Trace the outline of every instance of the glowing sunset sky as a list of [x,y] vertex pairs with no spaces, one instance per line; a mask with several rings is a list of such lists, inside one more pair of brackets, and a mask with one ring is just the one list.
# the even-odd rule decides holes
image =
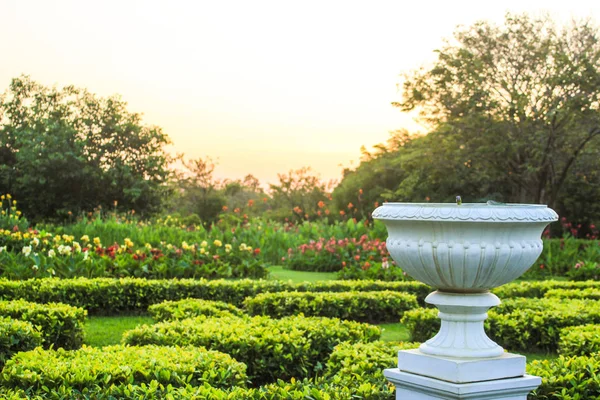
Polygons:
[[432,60],[444,37],[449,37],[458,24],[469,25],[481,19],[503,22],[505,11],[539,13],[544,10],[556,19],[590,17],[600,24],[600,1],[427,1],[411,3],[396,1],[217,1],[58,1],[0,0],[0,93],[7,88],[11,78],[25,74],[44,84],[61,86],[73,84],[104,96],[118,93],[128,102],[130,111],[142,112],[147,123],[160,125],[174,142],[173,150],[191,157],[210,156],[218,161],[217,177],[234,179],[252,173],[263,182],[276,182],[277,174],[309,165],[325,180],[341,178],[341,165],[348,167],[358,164],[361,144],[368,147],[386,140],[389,132],[401,128],[418,129],[411,116],[403,115],[389,104],[399,99],[396,85],[400,74]]

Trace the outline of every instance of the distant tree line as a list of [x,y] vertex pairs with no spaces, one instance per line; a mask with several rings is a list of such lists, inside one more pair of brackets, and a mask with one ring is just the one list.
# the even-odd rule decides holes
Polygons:
[[[249,214],[290,221],[368,217],[374,208],[385,201],[448,202],[461,195],[464,201],[495,201],[548,204],[573,222],[587,224],[600,220],[600,56],[599,29],[590,21],[577,21],[559,28],[550,18],[508,14],[502,27],[485,21],[455,31],[453,38],[446,40],[433,64],[407,73],[402,88],[403,100],[392,105],[403,111],[417,111],[428,132],[417,135],[403,130],[392,133],[387,143],[376,146],[371,152],[363,148],[360,166],[344,170],[342,181],[334,187],[325,184],[307,168],[279,175],[279,182],[265,189],[253,175],[234,181],[214,179],[215,163],[209,158],[191,160],[169,156],[164,147],[171,142],[159,127],[144,125],[139,114],[129,112],[120,97],[101,98],[77,87],[48,88],[24,76],[14,79],[5,93],[0,96],[0,193],[11,193],[21,201],[21,209],[34,221],[65,218],[101,207],[125,211],[134,210],[143,217],[160,213],[176,213],[209,224],[220,218],[247,218]],[[179,160],[183,169],[172,167]]]

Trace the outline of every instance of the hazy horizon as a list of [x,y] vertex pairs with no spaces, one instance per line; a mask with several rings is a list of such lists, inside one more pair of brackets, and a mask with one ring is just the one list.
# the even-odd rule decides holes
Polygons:
[[475,1],[437,2],[407,5],[389,1],[367,3],[351,2],[208,2],[110,1],[99,3],[0,0],[2,65],[0,69],[0,92],[4,92],[13,78],[25,73],[44,85],[76,85],[102,96],[118,94],[129,103],[129,111],[143,113],[145,123],[161,126],[174,143],[171,150],[193,158],[209,156],[217,162],[216,178],[240,179],[251,173],[264,184],[277,182],[277,174],[309,166],[325,181],[341,178],[342,167],[358,166],[361,145],[369,148],[388,139],[389,132],[404,128],[411,130],[420,129],[411,116],[403,114],[389,103],[400,100],[396,85],[400,82],[400,74],[432,61],[443,39],[451,36],[457,25],[469,25],[482,18],[501,23],[506,12],[539,14],[545,11],[559,21],[588,17],[599,23],[600,3],[585,1],[506,1],[501,4],[484,4]]

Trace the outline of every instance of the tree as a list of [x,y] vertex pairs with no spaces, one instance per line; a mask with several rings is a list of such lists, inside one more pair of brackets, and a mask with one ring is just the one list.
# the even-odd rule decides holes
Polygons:
[[[484,21],[455,32],[453,41],[447,41],[438,52],[437,59],[430,68],[422,68],[406,75],[403,87],[403,101],[393,104],[404,111],[419,110],[422,120],[428,123],[438,140],[449,140],[453,147],[447,147],[447,154],[456,154],[459,147],[465,160],[479,167],[493,187],[501,186],[503,200],[515,202],[547,203],[553,208],[563,203],[565,184],[574,177],[574,167],[581,156],[591,148],[598,148],[600,132],[600,47],[598,30],[588,21],[574,23],[560,30],[548,17],[532,18],[526,15],[515,16],[508,14],[502,27]],[[588,168],[593,171],[600,166],[597,158],[589,163]]]
[[21,201],[21,207],[29,218],[36,220],[89,210],[97,206],[111,207],[116,203],[121,210],[135,209],[141,215],[158,211],[166,194],[166,183],[170,175],[167,167],[170,159],[164,149],[169,140],[159,127],[142,124],[141,115],[127,111],[125,102],[116,96],[100,98],[83,89],[68,86],[62,89],[45,87],[25,75],[12,80],[7,91],[0,96],[0,192],[11,193]]
[[288,174],[278,174],[279,184],[270,184],[270,194],[272,198],[273,208],[267,216],[277,219],[282,219],[286,218],[298,221],[305,220],[317,216],[320,212],[320,202],[327,202],[329,187],[319,179],[319,177],[312,174],[310,167],[304,167],[297,170],[290,170]]

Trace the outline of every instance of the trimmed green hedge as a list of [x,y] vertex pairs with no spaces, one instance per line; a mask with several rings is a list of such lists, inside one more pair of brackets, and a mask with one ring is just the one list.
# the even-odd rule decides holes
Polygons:
[[87,314],[86,310],[68,305],[57,303],[40,304],[30,302],[23,300],[14,300],[12,301],[0,301],[0,316],[6,316],[16,319],[30,322],[34,326],[39,327],[43,340],[43,346],[47,348],[51,346],[55,348],[76,349],[80,347],[83,342],[84,333],[83,329]]
[[545,293],[544,297],[549,298],[572,299],[581,299],[600,300],[600,288],[588,288],[584,289],[554,289],[550,290]]
[[164,347],[160,346],[126,347],[118,345],[101,348],[84,347],[76,351],[57,350],[45,350],[38,348],[32,351],[19,353],[6,363],[1,375],[0,382],[2,386],[40,392],[62,388],[81,391],[92,390],[97,386],[120,386],[146,384],[154,380],[164,385],[180,386],[209,384],[214,387],[227,388],[233,386],[244,386],[247,379],[245,372],[246,366],[226,354],[195,347]]
[[89,279],[85,278],[69,279],[48,278],[19,281],[0,279],[0,299],[23,299],[39,303],[58,302],[84,308],[91,314],[111,315],[120,313],[145,312],[150,305],[157,304],[167,300],[178,300],[194,298],[225,302],[241,307],[245,298],[268,292],[296,291],[301,292],[330,292],[390,290],[415,294],[420,303],[432,289],[419,282],[348,281],[305,282],[297,284],[275,280],[201,280],[187,279],[151,280],[135,278],[99,278]]
[[530,363],[527,368],[527,373],[533,375],[539,376],[543,379],[541,386],[530,394],[529,399],[551,400],[585,400],[598,399],[600,395],[600,359],[598,354],[590,356],[572,357],[567,357],[561,356],[557,359],[541,361],[537,360]]
[[234,317],[212,318],[203,317],[141,326],[124,334],[123,342],[130,345],[188,345],[203,346],[226,353],[248,365],[248,375],[254,384],[273,382],[279,379],[313,377],[326,361],[334,346],[345,341],[359,342],[377,340],[380,336],[380,328],[371,325],[335,319],[297,316],[276,320],[266,317],[238,318]]
[[[486,331],[490,338],[509,350],[520,351],[529,351],[533,348],[553,351],[557,350],[560,337],[560,330],[565,327],[585,325],[591,323],[600,323],[600,302],[580,300],[564,301],[548,298],[546,299],[512,299],[504,301],[501,306],[488,312],[489,317],[485,322]],[[414,309],[406,312],[402,320],[411,334],[412,340],[422,342],[432,338],[438,331],[440,327],[440,321],[437,317],[437,309]]]
[[302,314],[306,316],[315,316],[330,317],[363,322],[376,323],[398,321],[407,310],[417,308],[418,304],[414,295],[399,292],[385,291],[377,292],[353,292],[331,293],[292,292],[264,293],[251,298],[247,298],[244,302],[244,307],[250,315],[264,315],[276,318],[287,316]]
[[282,381],[257,388],[234,388],[227,390],[205,385],[199,387],[189,386],[183,388],[162,385],[156,381],[152,381],[148,384],[123,386],[119,385],[104,386],[98,385],[93,389],[82,392],[67,388],[51,389],[37,393],[32,390],[20,390],[0,388],[0,395],[2,399],[11,400],[21,400],[25,398],[32,400],[64,400],[68,399],[79,400],[89,399],[98,400],[133,399],[205,400],[304,400],[312,399],[317,400],[346,400],[350,399],[391,400],[395,398],[392,394],[382,393],[379,388],[365,383],[357,387],[350,388],[322,381],[316,382],[308,380],[297,380],[292,382],[286,382]]
[[5,362],[11,358],[14,353],[31,350],[42,345],[43,340],[42,335],[30,322],[11,319],[10,317],[0,317],[0,369],[4,366]]
[[543,281],[523,281],[506,284],[492,290],[501,300],[519,297],[532,298],[542,298],[548,290],[561,289],[582,289],[593,288],[600,289],[600,281],[567,281],[545,280]]
[[563,328],[560,333],[560,341],[558,345],[558,352],[566,356],[578,356],[587,355],[600,352],[600,324],[589,324],[587,325]]
[[244,316],[243,311],[232,305],[224,302],[196,299],[186,299],[177,301],[167,301],[150,306],[147,310],[155,321],[179,320],[199,316],[211,316],[215,317],[234,316]]

